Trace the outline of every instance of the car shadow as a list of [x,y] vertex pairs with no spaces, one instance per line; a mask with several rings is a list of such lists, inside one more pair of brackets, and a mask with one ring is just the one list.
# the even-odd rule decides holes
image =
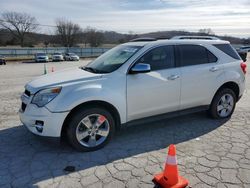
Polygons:
[[[34,187],[40,182],[54,178],[59,178],[69,173],[64,170],[67,166],[74,167],[76,172],[80,172],[84,170],[88,170],[94,167],[102,165],[107,165],[111,162],[166,148],[171,144],[177,144],[191,140],[206,134],[216,129],[225,123],[228,119],[220,120],[209,119],[204,112],[182,116],[177,118],[173,118],[148,124],[140,125],[129,127],[118,132],[112,141],[105,147],[97,151],[91,152],[78,152],[73,149],[66,143],[59,144],[56,142],[52,142],[46,139],[42,139],[32,134],[23,126],[0,130],[0,172],[8,169],[9,173],[11,173],[14,179],[10,180],[15,188],[15,184]],[[22,180],[26,178],[26,181]]]

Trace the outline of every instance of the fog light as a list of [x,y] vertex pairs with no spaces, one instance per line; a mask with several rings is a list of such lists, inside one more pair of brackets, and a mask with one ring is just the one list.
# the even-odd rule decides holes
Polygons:
[[43,127],[44,123],[45,122],[37,120],[35,123],[36,127],[35,125],[37,131],[41,133],[43,131]]

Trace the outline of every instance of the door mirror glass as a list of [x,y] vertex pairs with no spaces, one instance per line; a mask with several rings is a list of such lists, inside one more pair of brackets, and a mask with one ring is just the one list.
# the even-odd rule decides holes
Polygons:
[[150,72],[151,70],[151,68],[149,64],[139,63],[135,64],[131,69],[130,72],[131,74],[142,73]]

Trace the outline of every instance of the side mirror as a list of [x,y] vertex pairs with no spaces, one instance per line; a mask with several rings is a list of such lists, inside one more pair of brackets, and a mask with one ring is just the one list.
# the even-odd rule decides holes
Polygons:
[[136,64],[131,68],[130,72],[131,74],[142,73],[146,73],[151,71],[151,68],[149,64],[139,63],[137,64]]

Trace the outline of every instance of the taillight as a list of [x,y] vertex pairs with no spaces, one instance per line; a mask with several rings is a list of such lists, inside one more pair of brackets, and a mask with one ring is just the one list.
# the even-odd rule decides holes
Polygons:
[[240,65],[242,70],[245,75],[247,71],[247,67],[246,63],[242,62]]

